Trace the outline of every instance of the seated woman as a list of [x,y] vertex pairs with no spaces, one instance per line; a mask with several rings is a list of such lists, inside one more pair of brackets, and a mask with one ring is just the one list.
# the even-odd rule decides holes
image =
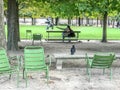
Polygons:
[[[63,40],[64,42],[64,38],[67,37],[75,37],[75,33],[74,32],[70,27],[68,24],[67,27],[63,32],[62,34]],[[70,40],[69,39],[69,41],[70,41]]]

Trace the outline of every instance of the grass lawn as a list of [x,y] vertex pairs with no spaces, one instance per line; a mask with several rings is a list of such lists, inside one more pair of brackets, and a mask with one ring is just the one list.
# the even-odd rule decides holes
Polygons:
[[[81,32],[79,35],[79,39],[82,40],[88,40],[88,39],[92,40],[96,40],[100,39],[101,41],[102,35],[102,27],[88,26],[78,26],[80,27],[76,26],[71,26],[71,28],[75,31],[80,30]],[[47,26],[43,26],[35,25],[36,26],[28,25],[20,25],[20,35],[21,39],[25,39],[26,37],[26,30],[32,30],[32,33],[41,33],[42,34],[44,39],[47,38],[46,27]],[[118,28],[107,28],[107,39],[110,40],[120,40],[120,29]],[[61,34],[52,34],[54,35],[52,36],[61,37]],[[56,27],[55,25],[53,30],[61,30],[57,28]],[[59,26],[65,28],[67,27],[65,26]],[[7,28],[5,27],[6,32],[7,30]]]

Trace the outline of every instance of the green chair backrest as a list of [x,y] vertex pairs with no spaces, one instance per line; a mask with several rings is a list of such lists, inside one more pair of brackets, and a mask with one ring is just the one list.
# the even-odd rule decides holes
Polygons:
[[26,33],[32,33],[32,31],[30,30],[26,30]]
[[10,70],[10,66],[9,61],[7,57],[6,50],[4,48],[0,48],[0,72],[2,72]]
[[102,54],[104,55],[100,54],[95,54],[92,62],[91,67],[92,68],[96,67],[97,68],[107,68],[111,67],[113,61],[115,57],[115,55],[113,54]]
[[41,40],[42,38],[42,34],[33,34],[33,40]]
[[25,69],[40,69],[45,66],[46,66],[44,58],[44,51],[43,47],[39,46],[27,46],[26,48],[25,46],[24,53],[24,61],[25,59],[24,64]]

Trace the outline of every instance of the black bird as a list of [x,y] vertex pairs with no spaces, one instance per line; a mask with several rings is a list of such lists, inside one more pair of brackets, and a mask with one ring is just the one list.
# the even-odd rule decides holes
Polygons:
[[75,55],[74,54],[76,50],[76,49],[74,45],[72,45],[71,50],[71,55]]

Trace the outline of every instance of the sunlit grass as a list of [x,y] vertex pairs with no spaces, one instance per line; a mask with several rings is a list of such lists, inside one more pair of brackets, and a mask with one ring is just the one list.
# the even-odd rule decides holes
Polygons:
[[[95,40],[102,39],[103,28],[102,27],[88,26],[89,27],[85,26],[71,26],[71,28],[75,31],[79,31],[80,29],[81,33],[79,35],[79,39],[82,40],[86,40],[90,39],[91,40]],[[22,39],[26,38],[26,30],[32,30],[33,35],[34,33],[38,33],[42,34],[44,39],[47,38],[46,27],[47,26],[32,25],[34,26],[30,25],[20,25],[20,38]],[[120,40],[120,29],[118,28],[107,28],[107,39],[116,40]],[[60,36],[62,35],[57,33],[55,34],[51,34],[54,36],[62,37]],[[54,27],[54,30],[59,30],[58,27],[57,29],[55,25]],[[66,28],[66,26],[62,26],[60,27]],[[6,30],[6,27],[5,28]]]

